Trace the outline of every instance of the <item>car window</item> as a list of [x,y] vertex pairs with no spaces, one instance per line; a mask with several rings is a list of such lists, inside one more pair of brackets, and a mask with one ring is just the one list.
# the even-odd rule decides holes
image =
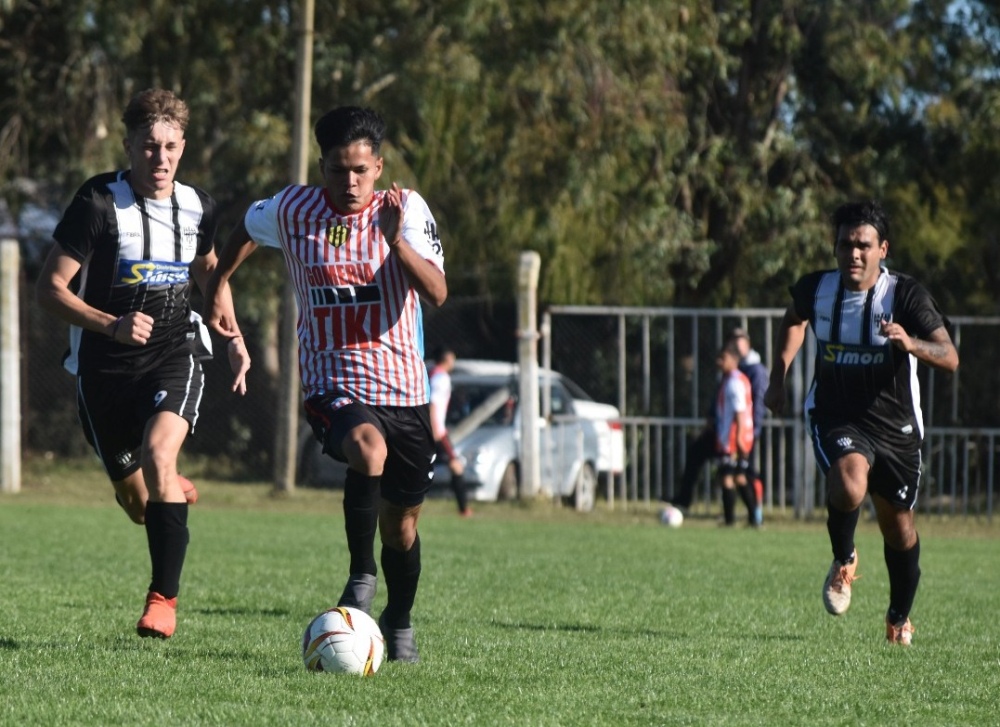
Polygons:
[[[509,384],[498,382],[453,382],[452,392],[446,417],[446,426],[453,426],[464,419],[475,409],[499,389],[504,388],[510,389]],[[516,396],[512,391],[506,405],[499,407],[483,424],[504,425],[508,424],[512,421],[516,400]]]
[[[556,416],[570,413],[572,411],[569,394],[564,387],[557,383],[553,383],[550,389],[551,399],[551,414]],[[540,394],[540,401],[544,401],[544,389]]]
[[585,401],[593,401],[593,398],[588,394],[577,384],[564,376],[560,376],[560,382],[565,386],[572,398]]

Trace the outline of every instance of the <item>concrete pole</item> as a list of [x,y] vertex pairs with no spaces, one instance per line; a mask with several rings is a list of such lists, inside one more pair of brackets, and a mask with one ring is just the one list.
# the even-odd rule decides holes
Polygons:
[[[299,381],[297,328],[298,311],[291,280],[286,280],[281,301],[278,334],[279,356],[279,371],[276,440],[274,466],[274,488],[276,492],[292,492],[295,487],[297,461],[298,427],[301,394]],[[291,166],[291,178],[294,183],[303,184],[307,183],[314,31],[314,0],[303,0],[301,7],[301,24],[297,54],[296,99]]]
[[538,332],[536,327],[537,317],[537,290],[540,267],[540,256],[534,251],[524,251],[520,257],[517,306],[518,330],[518,358],[520,370],[519,387],[519,407],[521,414],[521,497],[534,497],[540,492],[541,483],[539,416],[539,377],[537,351]]
[[20,368],[21,364],[19,320],[20,264],[18,241],[7,227],[7,221],[0,221],[0,226],[5,227],[0,232],[0,493],[18,493],[21,488],[21,451]]

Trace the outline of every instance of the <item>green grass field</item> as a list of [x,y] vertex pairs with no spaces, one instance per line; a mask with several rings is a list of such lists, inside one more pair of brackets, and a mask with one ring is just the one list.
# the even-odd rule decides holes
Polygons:
[[[912,618],[917,629],[911,649],[887,646],[882,629],[889,588],[875,525],[863,521],[858,536],[861,575],[850,612],[839,619],[826,615],[819,595],[830,557],[824,524],[770,519],[763,531],[717,529],[712,518],[692,519],[677,531],[657,524],[651,507],[583,516],[546,504],[478,506],[473,520],[456,518],[450,501],[430,501],[421,522],[424,568],[414,619],[422,657],[420,665],[386,663],[373,679],[308,673],[300,660],[300,638],[306,623],[338,596],[347,572],[339,493],[299,490],[293,497],[271,498],[267,486],[198,482],[202,498],[189,515],[192,539],[180,597],[178,633],[168,641],[141,640],[133,634],[149,576],[145,536],[111,501],[110,488],[92,467],[28,466],[23,493],[0,497],[0,724],[19,725],[995,725],[1000,694],[1000,527],[986,523],[921,518],[923,579]],[[376,598],[376,613],[384,603],[384,588]]]

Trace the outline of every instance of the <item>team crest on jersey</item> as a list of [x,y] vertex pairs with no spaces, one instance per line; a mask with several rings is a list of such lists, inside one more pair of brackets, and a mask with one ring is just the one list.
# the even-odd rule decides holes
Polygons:
[[327,229],[326,236],[327,243],[337,248],[345,244],[349,235],[350,227],[341,223],[335,225],[331,224]]

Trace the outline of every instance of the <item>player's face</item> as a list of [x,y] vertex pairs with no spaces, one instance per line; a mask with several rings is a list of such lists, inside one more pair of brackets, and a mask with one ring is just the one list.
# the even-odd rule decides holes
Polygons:
[[370,203],[374,193],[375,183],[381,175],[383,164],[382,158],[374,153],[370,144],[366,141],[356,141],[347,146],[331,148],[320,160],[320,165],[327,191],[334,205],[339,211],[347,213],[356,213],[366,208]]
[[835,246],[835,255],[845,288],[854,291],[864,291],[873,287],[880,273],[880,263],[887,257],[888,241],[879,241],[879,234],[873,226],[866,224],[853,228],[844,226],[840,228]]
[[153,199],[161,199],[169,197],[173,191],[173,184],[179,162],[185,147],[184,131],[178,126],[160,121],[147,129],[135,131],[124,140],[124,147],[130,163],[130,182],[135,191],[142,196]]

